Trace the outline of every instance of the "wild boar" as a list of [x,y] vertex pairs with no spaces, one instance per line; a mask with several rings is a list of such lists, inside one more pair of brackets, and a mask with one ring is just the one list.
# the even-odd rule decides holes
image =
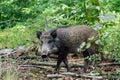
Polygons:
[[[96,53],[97,49],[96,46],[95,41],[98,37],[98,36],[97,32],[93,29],[85,25],[78,25],[76,26],[69,26],[54,28],[43,32],[39,31],[36,32],[37,37],[41,42],[42,43],[40,48],[39,49],[40,53],[41,52],[43,58],[45,58],[51,54],[56,54],[58,55],[56,69],[55,67],[55,72],[59,72],[61,62],[63,61],[67,69],[67,71],[70,71],[71,70],[69,65],[68,62],[67,57],[68,53],[73,53],[81,55],[82,52],[83,57],[86,58],[86,57],[91,55],[95,53]],[[83,47],[81,51],[77,50],[81,47],[80,46],[83,42],[88,43],[89,43],[92,45],[88,48]],[[84,71],[85,73],[88,65],[88,59],[84,59]],[[94,40],[90,41],[89,38],[91,37],[94,36]]]

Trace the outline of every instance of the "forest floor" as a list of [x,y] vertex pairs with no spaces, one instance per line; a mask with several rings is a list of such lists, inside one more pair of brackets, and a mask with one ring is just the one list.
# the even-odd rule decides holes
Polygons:
[[[83,58],[80,58],[68,56],[69,63],[71,66],[71,72],[67,72],[65,67],[63,63],[61,66],[61,68],[59,73],[55,74],[53,73],[55,65],[56,65],[56,57],[47,59],[49,60],[43,61],[40,56],[37,56],[32,54],[28,56],[28,53],[27,55],[19,54],[19,56],[17,51],[17,55],[18,57],[14,57],[14,59],[12,54],[12,58],[7,55],[8,56],[2,56],[0,62],[0,80],[111,80],[120,80],[120,74],[119,74],[115,71],[118,69],[120,69],[120,64],[113,61],[105,60],[97,61],[97,65],[96,69],[91,68],[89,67],[88,71],[87,69],[87,73],[83,73],[83,62],[84,62]],[[16,54],[14,55],[15,56],[16,56]]]

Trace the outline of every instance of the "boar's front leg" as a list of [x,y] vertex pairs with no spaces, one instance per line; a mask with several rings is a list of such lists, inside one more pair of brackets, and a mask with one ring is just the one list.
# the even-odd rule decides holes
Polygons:
[[57,64],[55,69],[55,73],[58,73],[60,69],[60,65],[62,61],[63,61],[67,69],[67,71],[70,71],[70,67],[68,63],[67,57],[67,53],[63,52],[61,53],[59,53],[57,61]]
[[68,72],[72,71],[71,70],[69,63],[68,65],[67,55],[63,60],[64,63],[66,67]]
[[60,65],[62,61],[62,56],[60,55],[58,55],[57,61],[57,65],[56,65],[54,73],[59,73],[60,67]]

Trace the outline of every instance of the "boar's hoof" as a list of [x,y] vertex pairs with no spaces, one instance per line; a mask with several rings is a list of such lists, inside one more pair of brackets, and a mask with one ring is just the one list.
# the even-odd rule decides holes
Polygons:
[[59,71],[53,71],[53,74],[59,74]]

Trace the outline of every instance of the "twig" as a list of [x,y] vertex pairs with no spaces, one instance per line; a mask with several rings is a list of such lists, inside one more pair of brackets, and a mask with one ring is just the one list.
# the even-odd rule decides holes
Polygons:
[[47,31],[48,27],[48,22],[46,16],[44,17],[45,19],[45,31]]

